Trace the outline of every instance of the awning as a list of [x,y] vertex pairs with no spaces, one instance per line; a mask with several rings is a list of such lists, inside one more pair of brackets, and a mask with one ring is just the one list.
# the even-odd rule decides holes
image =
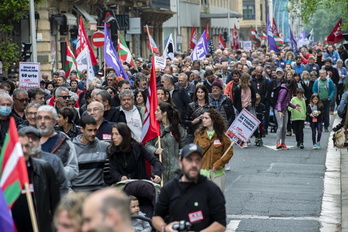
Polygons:
[[90,25],[90,30],[97,30],[97,23],[96,19],[84,10],[81,6],[73,4],[73,9],[80,13],[89,23]]
[[62,16],[63,14],[66,18],[67,25],[72,25],[76,26],[77,24],[77,18],[75,17],[76,16],[70,13],[62,13]]

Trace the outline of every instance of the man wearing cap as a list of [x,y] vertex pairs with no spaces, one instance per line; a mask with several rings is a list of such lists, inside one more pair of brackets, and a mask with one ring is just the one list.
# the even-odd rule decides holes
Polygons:
[[210,102],[214,107],[221,115],[224,119],[227,129],[234,120],[235,118],[235,114],[232,101],[231,100],[228,96],[223,94],[223,85],[221,81],[219,80],[215,80],[212,84],[212,92],[209,96],[209,100]]
[[[177,175],[174,179],[168,182],[162,189],[155,207],[155,212],[152,221],[154,227],[159,231],[169,232],[170,231],[177,231],[172,229],[173,225],[177,224],[182,220],[192,223],[191,228],[187,231],[225,231],[226,227],[226,218],[225,199],[223,194],[217,185],[200,174],[202,163],[202,148],[195,144],[189,144],[183,147],[178,163],[183,173]],[[164,220],[167,216],[168,220]]]
[[40,140],[42,135],[40,131],[36,128],[31,126],[28,126],[24,127],[19,130],[19,134],[25,135],[28,137],[29,141],[29,154],[31,157],[38,158],[44,160],[50,164],[52,168],[56,175],[57,179],[59,183],[60,192],[61,196],[68,192],[68,183],[63,165],[61,159],[57,156],[51,153],[45,152],[41,150],[41,145]]

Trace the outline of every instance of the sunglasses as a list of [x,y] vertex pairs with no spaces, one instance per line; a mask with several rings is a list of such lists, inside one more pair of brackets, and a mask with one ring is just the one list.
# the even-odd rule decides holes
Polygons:
[[70,96],[59,96],[57,97],[61,97],[66,100],[66,99],[70,99]]
[[14,97],[14,99],[15,99],[20,102],[22,103],[27,102],[29,102],[29,98],[18,99]]

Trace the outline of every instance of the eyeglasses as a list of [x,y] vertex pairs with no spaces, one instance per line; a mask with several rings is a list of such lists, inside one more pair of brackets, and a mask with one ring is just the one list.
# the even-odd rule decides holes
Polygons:
[[29,100],[29,98],[18,99],[14,97],[14,99],[15,99],[20,102],[22,103],[30,101]]
[[37,112],[27,112],[26,115],[28,116],[32,116],[30,115],[36,116],[37,114]]
[[70,99],[70,96],[59,96],[57,97],[61,97],[66,100],[66,99]]
[[100,110],[102,109],[96,108],[92,108],[94,109],[89,108],[91,109],[87,109],[87,112],[95,112]]
[[114,94],[114,92],[112,91],[108,91],[109,94]]
[[114,79],[107,79],[107,81],[114,81]]

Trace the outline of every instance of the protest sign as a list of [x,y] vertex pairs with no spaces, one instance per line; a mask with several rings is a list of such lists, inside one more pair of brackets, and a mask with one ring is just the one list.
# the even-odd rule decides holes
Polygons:
[[254,132],[257,128],[259,126],[260,122],[255,116],[245,109],[243,109],[238,115],[226,132],[226,135],[239,146],[243,148],[245,147],[247,142],[253,134]]
[[162,57],[155,56],[155,66],[156,68],[160,68],[162,71],[165,67],[165,59]]
[[20,88],[27,89],[31,87],[40,87],[40,63],[20,62],[19,65],[19,84]]

